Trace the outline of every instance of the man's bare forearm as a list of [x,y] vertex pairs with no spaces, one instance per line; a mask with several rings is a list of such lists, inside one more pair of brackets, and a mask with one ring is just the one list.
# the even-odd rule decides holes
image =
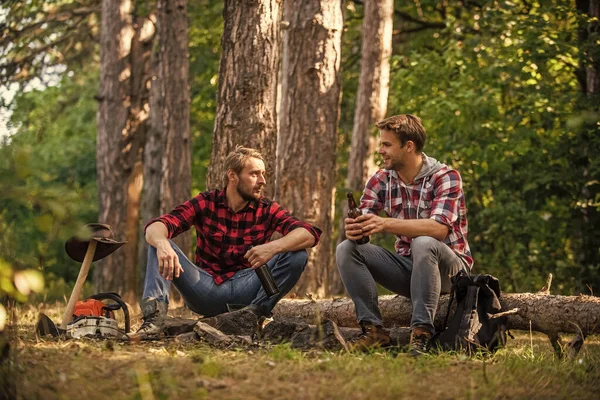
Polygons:
[[274,246],[275,252],[280,253],[292,251],[296,251],[308,248],[314,245],[315,239],[313,235],[309,231],[304,228],[298,228],[293,230],[286,235],[280,238],[269,243],[269,245]]
[[412,238],[420,236],[429,236],[437,239],[441,241],[445,239],[449,232],[449,227],[431,219],[427,219],[407,220],[391,218],[385,218],[384,232],[392,233],[399,236],[404,235]]
[[155,248],[159,242],[168,240],[168,230],[166,226],[160,221],[156,221],[147,227],[145,235],[146,242]]

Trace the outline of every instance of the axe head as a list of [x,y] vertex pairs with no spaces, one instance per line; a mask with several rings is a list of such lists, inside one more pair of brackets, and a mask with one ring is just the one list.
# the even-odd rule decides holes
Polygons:
[[36,333],[40,336],[45,336],[50,335],[56,338],[61,333],[59,329],[48,316],[40,312],[38,316],[38,321],[36,327]]

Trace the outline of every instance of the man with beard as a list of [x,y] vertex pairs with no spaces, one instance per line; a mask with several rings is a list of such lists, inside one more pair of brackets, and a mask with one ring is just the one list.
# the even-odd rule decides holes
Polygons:
[[[147,222],[144,236],[149,244],[148,261],[143,296],[141,304],[143,323],[136,335],[143,338],[160,335],[168,307],[168,294],[172,282],[181,294],[188,308],[204,316],[214,316],[228,311],[230,305],[245,306],[260,316],[268,316],[276,303],[292,289],[300,277],[307,262],[306,248],[317,245],[321,233],[319,229],[297,219],[279,205],[261,195],[266,182],[264,161],[261,154],[253,149],[239,146],[225,158],[225,188],[202,193],[180,205],[167,214]],[[193,227],[197,230],[197,243],[194,264],[185,255],[170,239]],[[268,266],[281,292],[269,299],[254,269],[264,264]],[[269,241],[274,232],[284,235],[277,240]]]
[[[415,357],[425,352],[434,331],[433,323],[440,294],[448,292],[451,286],[450,277],[462,269],[470,270],[473,261],[467,240],[467,222],[465,201],[460,173],[421,152],[427,135],[420,119],[415,116],[402,114],[385,119],[376,124],[380,131],[380,146],[378,152],[384,161],[384,168],[378,171],[367,181],[359,207],[367,212],[355,219],[345,218],[345,232],[348,239],[337,247],[336,261],[345,287],[354,303],[358,321],[364,333],[351,342],[351,348],[359,350],[390,344],[390,336],[383,328],[382,318],[378,305],[376,282],[391,291],[411,299],[413,308],[411,327],[410,354]],[[371,244],[356,245],[355,240],[381,232],[387,232],[396,235],[395,253]],[[378,216],[383,211],[388,218]]]

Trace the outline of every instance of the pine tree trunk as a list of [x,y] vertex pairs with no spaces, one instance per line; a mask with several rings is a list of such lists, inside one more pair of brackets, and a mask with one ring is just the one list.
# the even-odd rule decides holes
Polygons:
[[[152,55],[152,68],[153,74],[150,84],[150,108],[147,138],[144,150],[144,189],[141,216],[142,226],[151,219],[165,213],[191,197],[191,138],[189,122],[189,73],[187,1],[181,0],[174,2],[159,0],[157,4],[157,46]],[[148,246],[140,229],[138,263],[141,280],[145,278]],[[192,259],[192,232],[187,232],[176,238],[175,242]],[[177,302],[179,295],[174,290],[171,300]]]
[[[364,15],[362,27],[362,44],[359,85],[348,165],[348,174],[346,184],[346,188],[355,192],[357,200],[368,178],[375,172],[376,168],[373,155],[376,150],[377,138],[377,130],[374,124],[385,117],[387,106],[389,88],[390,60],[392,47],[393,9],[393,0],[373,0],[364,3]],[[343,220],[347,213],[347,204],[345,201],[342,205],[342,216],[340,220],[339,233],[337,244],[345,240],[344,224]],[[342,293],[344,289],[339,274],[334,274],[332,282],[332,293]]]
[[158,51],[153,51],[151,65],[152,77],[150,81],[149,98],[150,113],[149,111],[147,135],[143,155],[143,173],[144,179],[142,200],[141,207],[141,227],[138,242],[138,267],[141,283],[145,279],[148,245],[146,241],[143,228],[149,220],[160,215],[160,188],[162,168],[163,148],[162,137],[162,115],[160,111],[163,106],[163,99],[161,96],[161,87],[158,81],[158,62],[159,56]]
[[[137,244],[139,224],[139,204],[142,185],[142,171],[141,158],[145,137],[145,124],[148,96],[146,85],[148,74],[148,58],[153,29],[146,19],[138,18],[133,22],[132,3],[126,0],[118,1],[103,0],[102,7],[101,51],[99,102],[97,116],[98,133],[97,140],[97,163],[99,206],[99,221],[111,225],[117,238],[127,240],[127,245],[96,264],[94,274],[96,291],[114,291],[120,293],[126,301],[133,302],[137,296]],[[139,36],[144,31],[144,37]]]
[[[500,299],[503,311],[519,308],[519,313],[508,316],[508,325],[510,329],[523,330],[529,330],[531,320],[531,329],[540,332],[549,334],[562,332],[569,333],[579,333],[580,328],[584,334],[600,333],[600,298],[591,296],[564,296],[524,293],[503,293]],[[348,327],[357,326],[354,304],[349,298],[331,300],[282,300],[274,310],[275,319],[296,317],[312,324],[318,319],[330,319],[339,325]],[[412,305],[410,299],[405,297],[388,295],[379,297],[379,304],[385,326],[409,326],[412,314]],[[448,294],[441,297],[434,324],[439,329],[442,325],[445,317],[449,299]]]
[[[159,66],[158,80],[162,103],[161,113],[163,146],[160,191],[160,214],[166,213],[191,197],[191,152],[189,86],[188,22],[187,17],[187,0],[159,0],[157,4],[159,52]],[[191,232],[186,232],[174,240],[184,252],[189,255],[192,247]]]
[[594,58],[595,54],[593,51],[596,47],[594,40],[600,29],[600,1],[596,0],[576,0],[577,8],[582,14],[587,14],[590,21],[579,29],[579,36],[580,42],[583,48],[583,58],[589,62],[581,66],[583,78],[581,87],[583,92],[588,95],[596,95],[600,93],[600,76],[597,68],[599,60]]
[[223,165],[224,158],[238,145],[255,148],[262,152],[266,162],[267,185],[265,194],[270,197],[273,195],[275,174],[277,129],[276,122],[277,80],[279,64],[279,44],[280,0],[225,0],[223,15],[224,19],[224,30],[222,40],[222,52],[220,64],[216,114],[212,146],[211,162],[207,175],[207,189],[222,188],[224,184],[225,171]]
[[280,131],[277,148],[278,159],[277,172],[276,200],[298,217],[321,228],[323,232],[320,245],[310,252],[308,265],[299,283],[294,289],[295,294],[315,293],[321,296],[327,296],[332,270],[332,240],[334,208],[335,158],[341,89],[340,64],[341,56],[341,38],[343,27],[343,2],[330,0],[309,0],[284,3],[285,32],[283,42],[284,53],[282,79],[282,94]]

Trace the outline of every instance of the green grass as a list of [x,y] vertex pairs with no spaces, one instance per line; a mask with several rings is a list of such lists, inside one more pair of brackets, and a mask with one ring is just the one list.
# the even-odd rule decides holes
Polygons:
[[178,343],[173,340],[132,344],[91,340],[69,341],[37,340],[32,333],[35,312],[31,310],[21,314],[12,369],[17,387],[17,397],[21,399],[62,399],[83,398],[87,400],[112,398],[127,399],[178,399],[182,398],[231,399],[396,399],[404,398],[457,399],[596,399],[600,390],[600,341],[598,337],[589,338],[576,360],[560,360],[556,358],[546,336],[517,332],[506,348],[491,356],[479,355],[470,358],[458,353],[427,355],[414,360],[398,349],[360,354],[317,350],[298,351],[285,344],[226,350],[216,350],[203,343]]

